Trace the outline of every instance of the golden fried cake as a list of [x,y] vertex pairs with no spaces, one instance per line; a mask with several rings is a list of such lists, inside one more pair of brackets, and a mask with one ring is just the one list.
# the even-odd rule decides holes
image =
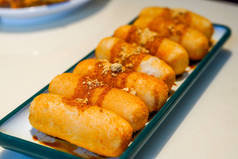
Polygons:
[[41,94],[34,99],[30,106],[30,111],[29,120],[32,126],[38,130],[48,135],[60,138],[97,154],[109,157],[116,157],[120,155],[127,147],[131,139],[133,130],[130,124],[125,120],[116,114],[110,111],[100,107],[96,106],[86,105],[80,101],[76,100],[72,100],[59,95],[51,94]]
[[146,16],[150,16],[154,17],[159,15],[163,15],[164,13],[165,12],[171,16],[177,23],[182,23],[197,30],[201,32],[209,39],[211,39],[211,37],[214,31],[213,25],[212,25],[211,21],[204,17],[200,15],[186,9],[182,8],[172,8],[154,7],[146,7],[141,11],[139,16],[141,17]]
[[119,115],[129,122],[133,128],[133,131],[137,131],[144,127],[146,122],[148,121],[148,117],[149,113],[148,108],[140,98],[129,93],[129,88],[128,92],[121,89],[113,88],[95,79],[94,80],[89,77],[82,77],[79,75],[71,73],[64,73],[57,76],[50,82],[49,88],[49,92],[65,96],[66,97],[74,99],[82,100],[85,104],[96,105],[111,111]]
[[92,79],[96,79],[105,83],[113,87],[123,89],[128,89],[141,99],[142,99],[149,109],[149,112],[156,111],[160,109],[166,101],[168,97],[168,87],[166,83],[161,80],[157,78],[143,73],[124,70],[121,64],[116,63],[112,64],[106,60],[88,59],[84,60],[77,65],[72,73],[78,74],[81,76],[88,76]]
[[182,74],[185,70],[189,63],[189,57],[187,51],[179,44],[167,38],[158,36],[158,33],[152,31],[148,28],[142,28],[132,25],[123,25],[125,26],[121,26],[115,31],[113,36],[122,39],[131,44],[135,43],[147,49],[151,55],[155,56],[166,62],[166,63],[172,67],[176,75]]
[[178,22],[171,16],[170,15],[170,11],[168,10],[164,10],[161,15],[153,16],[141,16],[135,21],[133,25],[143,28],[148,28],[153,31],[158,33],[160,35],[158,36],[166,37],[182,45],[187,51],[191,60],[201,60],[208,52],[210,39],[209,39],[201,32],[183,23]]
[[175,73],[173,69],[166,63],[158,58],[149,54],[148,55],[149,51],[137,45],[133,45],[126,42],[118,38],[114,37],[106,37],[100,41],[96,49],[95,54],[96,58],[99,59],[107,59],[109,62],[114,63],[119,63],[126,67],[127,68],[134,70],[132,71],[141,72],[150,75],[152,75],[162,80],[167,84],[170,89],[171,87],[175,81]]

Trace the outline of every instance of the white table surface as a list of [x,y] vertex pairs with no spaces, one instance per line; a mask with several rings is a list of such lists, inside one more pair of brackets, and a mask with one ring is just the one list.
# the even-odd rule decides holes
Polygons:
[[[13,28],[5,27],[0,22],[0,44],[1,48],[0,55],[0,119],[30,97],[49,82],[55,76],[63,72],[94,48],[102,37],[111,35],[115,29],[119,26],[127,23],[136,16],[143,7],[152,5],[156,5],[174,7],[183,7],[203,15],[215,22],[227,25],[232,29],[232,35],[219,54],[184,97],[171,114],[151,138],[138,154],[135,158],[144,159],[150,159],[154,158],[167,159],[202,159],[237,159],[238,157],[238,19],[238,5],[211,1],[178,1],[174,0],[154,1],[150,0],[130,1],[122,0],[118,1],[100,0],[93,0],[82,7],[70,15],[53,22],[36,26],[32,29]],[[0,148],[0,159],[12,158],[13,159],[30,159],[31,157],[18,153]]]

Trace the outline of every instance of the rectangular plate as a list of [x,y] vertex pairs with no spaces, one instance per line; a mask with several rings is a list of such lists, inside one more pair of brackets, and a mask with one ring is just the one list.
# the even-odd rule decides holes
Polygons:
[[[173,109],[179,101],[196,80],[206,68],[209,64],[216,56],[220,52],[218,52],[225,42],[229,37],[232,31],[226,26],[218,24],[214,24],[215,31],[213,37],[214,43],[209,52],[203,59],[203,60],[196,64],[195,68],[188,67],[185,73],[177,79],[176,84],[173,88],[174,93],[167,101],[164,106],[160,109],[146,125],[137,135],[133,141],[119,158],[133,158],[160,125]],[[41,144],[37,141],[33,140],[31,132],[32,128],[29,122],[28,117],[29,114],[28,109],[30,104],[34,97],[40,94],[48,91],[48,85],[47,85],[26,101],[10,113],[0,121],[0,145],[7,149],[17,151],[29,155],[42,158],[56,158],[75,159],[79,159],[80,157],[48,147],[48,146]],[[85,57],[82,60],[89,58],[94,56],[94,50]],[[70,68],[65,72],[72,72],[77,63]]]

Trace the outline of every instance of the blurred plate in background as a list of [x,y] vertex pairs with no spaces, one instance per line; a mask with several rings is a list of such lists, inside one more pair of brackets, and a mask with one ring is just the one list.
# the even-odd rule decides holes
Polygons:
[[67,14],[68,13],[73,10],[82,5],[89,0],[69,0],[69,1],[48,5],[32,7],[22,8],[17,9],[7,8],[0,8],[0,17],[1,23],[14,24],[25,24],[40,21],[54,17],[56,17]]

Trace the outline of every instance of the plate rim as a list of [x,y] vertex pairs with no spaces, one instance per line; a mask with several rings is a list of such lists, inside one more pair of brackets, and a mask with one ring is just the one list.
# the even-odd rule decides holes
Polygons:
[[90,0],[69,0],[67,1],[58,3],[47,5],[37,6],[22,8],[15,9],[9,8],[0,8],[0,18],[13,18],[26,19],[26,17],[22,17],[22,16],[27,15],[27,18],[33,17],[46,15],[55,13],[60,11],[67,10],[68,10],[75,7],[79,5],[81,5]]

